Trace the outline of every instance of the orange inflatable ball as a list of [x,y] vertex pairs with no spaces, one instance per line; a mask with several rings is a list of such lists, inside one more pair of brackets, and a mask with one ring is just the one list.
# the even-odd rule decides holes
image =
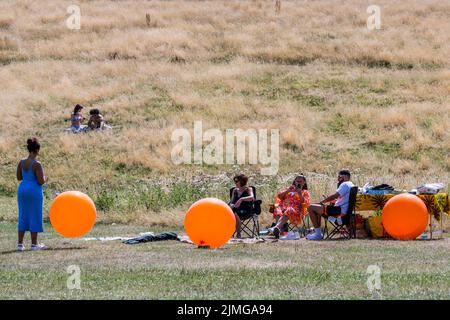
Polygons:
[[192,242],[198,245],[213,248],[218,248],[226,243],[231,239],[236,227],[236,220],[233,212],[229,206],[224,201],[214,198],[206,198],[196,202],[190,207],[185,216],[184,225],[186,232]]
[[428,220],[428,213],[427,208],[423,201],[417,196],[409,194],[399,194],[388,200],[382,211],[382,223],[387,233],[397,240],[413,240],[423,233],[427,226]]
[[76,238],[81,237],[91,230],[96,220],[96,208],[94,203],[89,196],[83,193],[75,191],[69,191],[61,194],[56,197],[50,207],[50,221],[54,229],[62,236],[68,238]]

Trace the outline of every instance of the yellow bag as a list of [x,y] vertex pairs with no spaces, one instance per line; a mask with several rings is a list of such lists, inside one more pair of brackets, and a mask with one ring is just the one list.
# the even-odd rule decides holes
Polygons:
[[368,221],[370,233],[373,238],[383,238],[387,236],[387,235],[382,224],[382,217],[380,216],[372,216],[374,217],[369,217]]

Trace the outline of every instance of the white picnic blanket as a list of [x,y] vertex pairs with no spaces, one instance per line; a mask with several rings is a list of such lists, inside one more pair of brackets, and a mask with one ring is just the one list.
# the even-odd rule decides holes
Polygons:
[[[231,239],[226,243],[229,244],[248,244],[267,243],[277,241],[276,239],[254,238],[245,238],[243,239]],[[183,235],[178,237],[180,242],[191,244],[194,244],[189,238],[187,235]]]
[[86,125],[81,125],[80,128],[71,127],[64,129],[64,132],[74,133],[74,134],[90,132],[91,131],[101,131],[112,130],[113,128],[112,126],[108,125],[104,124],[106,125],[103,125],[102,129],[92,129],[90,128]]
[[[136,237],[136,236],[131,237],[119,236],[113,236],[109,237],[88,237],[82,238],[79,240],[84,241],[99,241],[103,242],[110,241],[122,241],[132,239]],[[155,234],[152,232],[147,232],[143,233],[140,233],[139,236],[143,236],[150,235],[154,236]]]

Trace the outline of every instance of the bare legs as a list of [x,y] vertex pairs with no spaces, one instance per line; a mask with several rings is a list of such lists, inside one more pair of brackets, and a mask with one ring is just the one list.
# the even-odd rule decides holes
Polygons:
[[36,232],[31,232],[31,239],[32,245],[37,245],[38,243],[37,244],[37,239],[38,233]]
[[320,228],[321,224],[321,217],[324,212],[323,206],[319,204],[313,204],[308,207],[308,208],[309,215],[314,228]]
[[284,225],[284,224],[288,222],[288,217],[286,216],[281,216],[278,220],[275,226],[276,227],[280,230],[281,230]]
[[18,244],[23,244],[23,241],[25,233],[24,231],[18,231]]
[[313,204],[309,206],[308,210],[311,221],[314,227],[314,233],[311,233],[306,236],[306,239],[311,240],[322,240],[323,238],[320,227],[321,225],[321,217],[324,212],[324,207],[320,204]]
[[241,237],[241,221],[239,217],[235,212],[234,215],[235,213],[236,223],[236,236],[239,240]]
[[[31,235],[31,239],[32,245],[36,245],[38,244],[37,240],[38,234],[37,232],[30,232]],[[23,241],[25,233],[24,231],[18,231],[18,244],[23,244]]]

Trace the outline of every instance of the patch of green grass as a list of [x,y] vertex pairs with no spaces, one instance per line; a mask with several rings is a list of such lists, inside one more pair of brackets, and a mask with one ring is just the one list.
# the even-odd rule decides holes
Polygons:
[[130,185],[123,188],[111,189],[105,188],[94,194],[93,198],[98,209],[107,212],[113,211],[116,212],[127,212],[139,209],[148,210],[154,212],[161,212],[161,210],[175,208],[189,204],[207,196],[207,191],[205,188],[183,182],[168,187],[147,185],[142,183],[138,185]]
[[383,59],[378,59],[371,57],[361,57],[353,60],[356,64],[366,66],[370,68],[385,68],[389,69],[393,66],[391,62],[387,60]]
[[[269,100],[278,100],[283,99],[296,101],[320,111],[323,111],[328,109],[325,98],[319,94],[308,93],[307,90],[312,88],[324,90],[335,87],[342,87],[342,81],[333,79],[329,80],[306,79],[292,78],[292,77],[269,73],[261,77],[251,78],[250,82],[259,85],[261,89],[254,93],[258,96],[262,96]],[[246,94],[250,94],[247,91]]]
[[[48,225],[41,238],[52,250],[37,252],[26,251],[22,253],[13,252],[16,234],[15,224],[0,222],[0,254],[2,265],[0,272],[1,282],[0,299],[212,299],[239,299],[243,296],[249,299],[372,299],[372,294],[367,287],[367,266],[378,265],[381,270],[381,298],[386,299],[449,299],[450,270],[448,264],[448,239],[437,241],[412,241],[408,242],[365,240],[309,242],[305,240],[255,244],[239,244],[227,245],[217,250],[201,250],[192,245],[171,241],[158,242],[127,246],[119,241],[104,242],[61,239]],[[144,226],[108,225],[97,224],[88,236],[132,236],[147,231],[161,232],[161,229],[149,229]],[[80,290],[67,288],[68,273],[66,268],[74,264],[80,268]],[[278,281],[281,274],[283,281]]]
[[376,143],[372,142],[368,142],[364,143],[365,147],[367,147],[369,151],[373,152],[378,155],[380,156],[391,157],[396,157],[401,151],[401,144],[398,142],[393,142],[381,141]]
[[431,146],[430,145],[427,149],[420,153],[424,155],[424,156],[428,156],[433,162],[443,167],[446,167],[448,171],[449,169],[450,171],[450,165],[447,160],[449,156],[450,152],[450,147],[444,148],[439,148]]
[[268,56],[267,54],[260,54],[254,56],[248,57],[249,61],[261,63],[267,63],[284,65],[288,65],[303,66],[315,60],[315,58],[311,57],[303,56],[279,57]]
[[0,197],[11,197],[15,196],[16,192],[10,189],[11,188],[6,188],[5,186],[0,185]]
[[349,84],[348,82],[340,79],[335,78],[319,79],[295,78],[290,81],[291,88],[301,90],[314,88],[321,89],[333,89],[339,92],[343,92]]
[[306,95],[301,94],[297,95],[294,95],[293,98],[298,101],[299,101],[308,106],[320,111],[324,111],[328,109],[326,105],[326,102],[324,97],[315,95]]
[[216,56],[208,60],[212,63],[215,64],[229,63],[237,56],[233,53],[229,53],[225,52],[226,53],[220,53]]
[[382,97],[375,99],[375,103],[374,101],[376,107],[388,107],[393,105],[394,103],[394,102],[393,98],[387,97]]
[[146,101],[145,105],[137,110],[141,109],[150,119],[157,117],[164,117],[177,111],[181,111],[183,108],[183,106],[175,102],[170,96],[167,91],[154,85],[148,84],[142,84],[141,86],[142,90],[146,91],[151,92],[154,96]]
[[[345,80],[338,78],[308,78],[291,76],[287,76],[276,74],[266,74],[259,78],[252,78],[250,82],[259,84],[262,88],[256,94],[271,100],[287,99],[297,101],[318,111],[325,111],[333,106],[333,101],[327,101],[326,96],[330,95],[343,100],[350,99],[350,103],[368,107],[379,107],[383,108],[391,106],[395,103],[401,103],[406,102],[400,99],[396,100],[390,96],[386,95],[392,87],[391,80],[384,79],[382,85],[376,85],[370,80],[362,77],[352,80]],[[314,93],[310,92],[314,89]],[[246,92],[247,95],[251,93]]]
[[326,123],[326,129],[330,132],[334,134],[347,135],[349,130],[351,120],[339,113],[337,113],[333,118]]
[[375,96],[371,94],[359,93],[361,94],[358,94],[353,97],[354,103],[360,106],[373,107],[388,107],[393,105],[395,101],[390,97],[383,97]]
[[5,66],[10,64],[23,62],[27,59],[23,56],[19,54],[14,51],[3,51],[1,52],[0,53],[0,65],[1,65]]
[[292,144],[292,143],[287,142],[283,144],[283,148],[285,148],[293,152],[299,152],[300,150],[300,149],[296,144]]
[[430,129],[431,128],[433,123],[433,119],[431,118],[421,118],[419,121],[420,126],[421,126],[426,129]]

